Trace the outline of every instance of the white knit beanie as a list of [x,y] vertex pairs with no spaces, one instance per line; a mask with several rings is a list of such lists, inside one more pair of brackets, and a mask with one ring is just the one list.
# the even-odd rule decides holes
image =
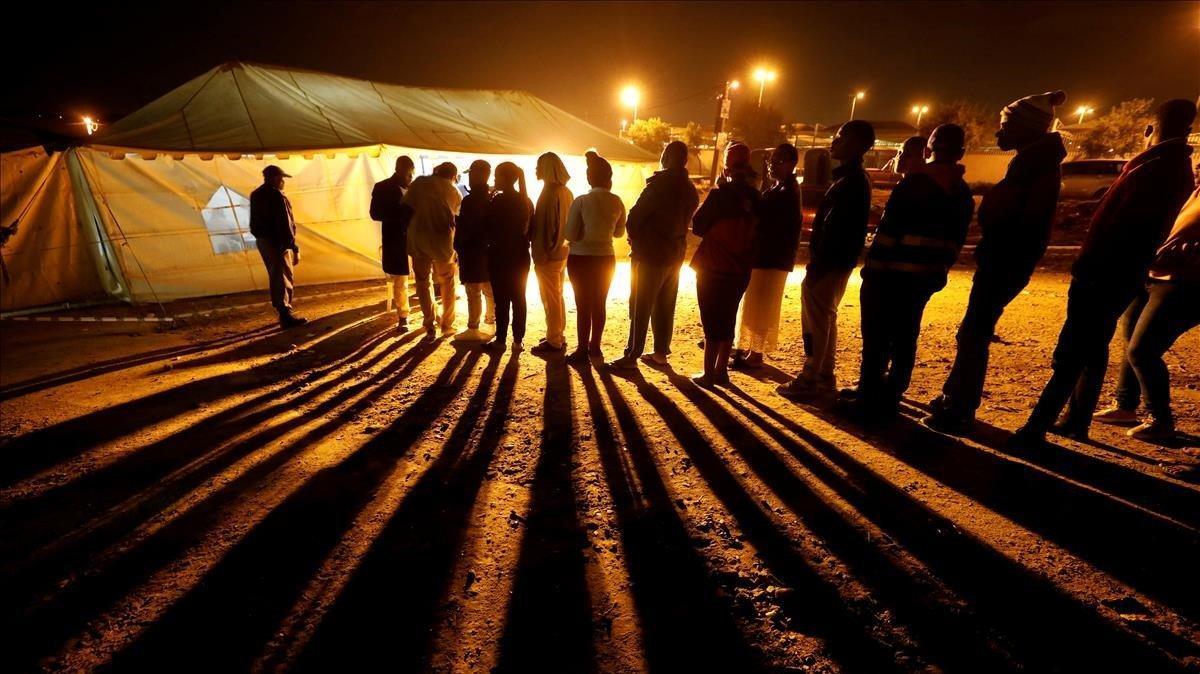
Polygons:
[[1027,96],[1011,103],[1002,110],[1001,117],[1002,123],[1008,121],[1043,131],[1048,131],[1053,123],[1055,106],[1063,104],[1066,99],[1066,94],[1060,90]]

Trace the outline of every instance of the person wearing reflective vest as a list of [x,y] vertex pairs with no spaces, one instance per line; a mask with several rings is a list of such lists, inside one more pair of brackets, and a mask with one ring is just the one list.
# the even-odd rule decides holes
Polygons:
[[860,273],[863,281],[860,296],[863,347],[858,388],[841,392],[842,404],[871,414],[872,418],[895,416],[902,394],[907,390],[914,365],[923,310],[933,294],[945,287],[949,270],[957,260],[975,207],[970,190],[963,178],[964,167],[956,162],[964,156],[965,134],[961,127],[947,123],[934,130],[923,153],[932,160],[909,165],[902,180],[894,187]]

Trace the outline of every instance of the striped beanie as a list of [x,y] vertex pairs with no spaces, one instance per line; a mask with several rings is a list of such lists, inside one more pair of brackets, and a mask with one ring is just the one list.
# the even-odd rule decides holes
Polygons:
[[1004,107],[1001,113],[1001,123],[1011,122],[1025,127],[1047,132],[1051,127],[1055,118],[1054,107],[1064,103],[1067,95],[1061,90],[1050,92],[1028,96],[1017,100]]

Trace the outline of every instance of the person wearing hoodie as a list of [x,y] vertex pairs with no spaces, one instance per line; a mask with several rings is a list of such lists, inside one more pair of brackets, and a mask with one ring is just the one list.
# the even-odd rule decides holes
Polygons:
[[[423,316],[423,324],[427,337],[435,338],[440,324],[442,337],[454,335],[456,258],[453,244],[456,218],[463,198],[454,183],[459,171],[452,163],[445,162],[435,167],[433,174],[417,178],[408,189],[402,201],[412,212],[407,233],[407,248],[412,260],[415,288]],[[430,287],[431,279],[436,279],[441,297],[442,315],[437,317]]]
[[407,318],[409,313],[408,278],[410,271],[409,257],[407,251],[407,231],[411,210],[402,205],[403,196],[412,182],[415,169],[412,159],[405,154],[396,159],[394,175],[373,185],[369,211],[372,219],[381,223],[381,261],[384,272],[388,275],[392,291],[393,302],[398,320],[398,332],[407,332]]
[[[1108,346],[1115,333],[1119,317],[1144,288],[1147,273],[1184,202],[1194,187],[1187,138],[1196,115],[1196,104],[1182,98],[1164,102],[1158,109],[1154,123],[1146,127],[1146,150],[1129,161],[1099,203],[1073,269],[1065,319],[1052,360],[1052,374],[1028,420],[1014,435],[1014,443],[1039,445],[1048,431],[1076,439],[1086,439],[1108,364]],[[1067,409],[1061,420],[1056,421],[1065,404]]]
[[626,211],[621,198],[612,193],[612,168],[609,162],[592,150],[585,154],[587,166],[587,178],[591,191],[575,199],[568,214],[565,237],[570,242],[567,270],[574,291],[577,313],[577,347],[568,360],[582,363],[602,358],[601,339],[606,320],[606,303],[615,269],[615,254],[612,239],[625,235]]
[[454,233],[454,246],[458,259],[460,281],[463,285],[467,294],[468,316],[467,330],[455,336],[455,341],[484,341],[489,335],[480,329],[481,317],[485,324],[495,324],[494,303],[488,272],[484,218],[491,198],[488,182],[491,172],[491,165],[483,160],[476,160],[471,165],[468,172],[469,194],[463,198]]
[[539,156],[536,166],[536,178],[543,181],[543,189],[538,199],[533,218],[532,241],[532,255],[541,298],[545,310],[547,327],[546,337],[530,351],[535,354],[563,353],[567,346],[565,338],[566,312],[563,292],[569,247],[565,237],[566,225],[573,197],[566,184],[571,177],[561,159],[551,151]]
[[827,190],[813,223],[808,262],[801,288],[802,311],[801,316],[803,342],[806,356],[802,371],[790,382],[777,388],[779,395],[791,398],[832,395],[836,392],[835,368],[838,309],[850,277],[864,245],[871,204],[871,182],[863,167],[863,155],[875,145],[874,127],[862,120],[853,120],[840,127],[831,144],[830,155],[841,164],[833,171],[834,181]]
[[[663,366],[668,363],[680,269],[685,256],[687,232],[699,201],[699,196],[689,177],[687,169],[688,147],[679,140],[666,144],[660,159],[663,169],[647,179],[645,188],[629,212],[626,230],[631,249],[630,332],[623,357],[610,362],[609,366],[616,369],[637,368],[639,358],[655,365]],[[643,355],[648,330],[653,327],[654,349],[652,354]]]
[[787,279],[794,267],[802,226],[801,191],[795,173],[799,153],[793,144],[783,142],[772,152],[767,170],[776,184],[763,193],[759,206],[754,268],[741,307],[737,357],[733,364],[738,367],[756,368],[761,366],[764,352],[773,351],[776,347],[782,302]]
[[982,237],[974,253],[977,265],[966,311],[957,332],[957,353],[941,395],[930,403],[932,413],[926,420],[927,426],[943,432],[960,434],[973,428],[976,411],[981,401],[987,368],[989,349],[996,325],[1007,306],[1027,285],[1048,244],[1061,184],[1061,163],[1067,154],[1060,135],[1049,130],[1055,118],[1054,108],[1066,101],[1062,90],[1021,98],[1002,109],[1000,127],[996,134],[998,146],[1004,150],[1016,150],[1016,155],[1009,163],[1005,177],[984,196],[977,214]]
[[526,290],[530,264],[530,231],[534,208],[527,195],[524,173],[512,162],[504,162],[495,167],[495,193],[486,208],[483,227],[489,277],[496,309],[496,331],[492,340],[484,345],[486,350],[504,352],[511,320],[514,353],[522,351],[526,325]]
[[965,153],[965,134],[960,126],[945,123],[933,131],[923,156],[932,156],[929,163],[904,158],[897,164],[904,176],[891,192],[861,273],[862,283],[860,292],[862,353],[858,388],[842,394],[840,402],[854,411],[863,412],[876,419],[893,417],[911,380],[923,312],[932,295],[946,286],[948,273],[963,246],[974,209],[972,194],[963,177],[965,168],[957,163]]
[[692,232],[702,238],[690,264],[696,274],[697,300],[704,333],[704,370],[691,379],[703,387],[729,384],[728,362],[733,343],[738,307],[749,283],[756,258],[755,238],[761,197],[753,182],[755,174],[750,164],[750,147],[734,140],[726,149],[723,181],[709,193],[692,220]]

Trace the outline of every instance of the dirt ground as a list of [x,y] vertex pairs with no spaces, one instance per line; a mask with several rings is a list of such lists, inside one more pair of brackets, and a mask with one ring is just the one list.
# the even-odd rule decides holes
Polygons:
[[[0,670],[119,671],[750,672],[1200,672],[1200,455],[1194,449],[1152,447],[1098,425],[1089,444],[1062,440],[1034,454],[1006,450],[1004,440],[1023,419],[1043,383],[1065,304],[1066,275],[1039,273],[1000,324],[979,430],[960,440],[921,427],[922,405],[937,393],[954,353],[953,335],[969,290],[970,271],[957,271],[927,311],[917,369],[902,420],[890,428],[864,430],[817,406],[794,404],[775,395],[774,384],[801,364],[798,269],[788,286],[781,348],[759,374],[734,373],[734,388],[707,391],[689,383],[701,357],[693,278],[685,273],[676,320],[674,372],[649,369],[627,376],[522,353],[498,355],[394,332],[378,286],[321,296],[302,288],[298,310],[314,320],[303,329],[279,332],[263,305],[165,325],[129,322],[6,322],[0,325]],[[1181,430],[1200,434],[1200,335],[1194,330],[1168,356]],[[841,311],[840,380],[853,384],[859,351],[857,274]],[[626,333],[628,269],[622,264],[612,293],[605,351],[615,357]],[[531,300],[530,345],[542,334],[541,306]],[[197,303],[178,303],[167,310],[189,314]]]

